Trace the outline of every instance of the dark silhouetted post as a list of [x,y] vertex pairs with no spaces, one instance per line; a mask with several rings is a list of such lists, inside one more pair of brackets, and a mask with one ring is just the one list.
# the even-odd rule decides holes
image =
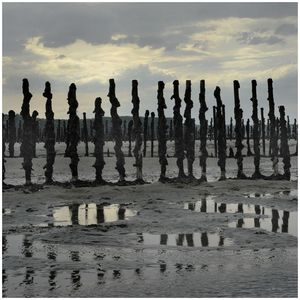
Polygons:
[[2,179],[3,187],[5,184],[4,182],[5,178],[5,174],[6,170],[5,165],[6,160],[5,159],[5,152],[6,148],[5,141],[5,133],[4,135],[5,129],[4,115],[2,112]]
[[291,176],[290,171],[290,166],[291,168],[290,159],[290,154],[288,142],[288,138],[286,122],[285,117],[285,107],[283,106],[279,106],[280,118],[280,136],[281,152],[283,159],[283,165],[284,171],[283,178],[289,181]]
[[262,138],[263,153],[264,157],[266,155],[265,148],[265,123],[264,112],[264,108],[261,108],[261,122]]
[[[22,123],[20,119],[19,121],[18,127],[18,131],[17,136],[18,134],[17,139],[18,143],[21,143],[22,141],[22,134],[23,136],[22,129]],[[20,155],[21,157],[21,154]]]
[[250,121],[251,120],[247,119],[246,127],[246,131],[247,147],[247,156],[251,156],[253,155],[251,151],[250,142]]
[[94,124],[93,120],[89,120],[90,128],[90,134],[88,134],[88,141],[94,142],[93,141],[93,137],[94,139],[93,132],[93,122]]
[[144,134],[144,141],[143,156],[146,157],[146,152],[148,136],[148,122],[149,114],[149,110],[146,110],[144,120],[143,132]]
[[130,120],[128,124],[128,139],[129,143],[128,150],[128,157],[132,157],[132,132],[133,124],[133,120]]
[[45,169],[46,184],[51,184],[53,181],[53,167],[55,160],[56,153],[55,150],[55,138],[54,117],[54,113],[52,109],[52,99],[51,86],[49,82],[45,82],[45,89],[43,95],[46,99],[46,103],[45,107],[46,111],[45,114],[46,118],[45,131],[45,143],[44,147],[46,150],[46,165],[42,168]]
[[217,127],[218,151],[218,167],[219,165],[221,171],[221,175],[219,180],[225,180],[226,178],[226,136],[225,131],[226,131],[224,119],[225,117],[222,109],[223,105],[220,94],[221,89],[217,86],[214,92],[214,97],[215,95],[217,105],[216,112],[216,122],[215,126]]
[[242,150],[244,147],[242,140],[243,133],[242,132],[242,123],[243,111],[240,107],[239,91],[240,85],[239,83],[236,79],[234,82],[234,96],[235,106],[234,110],[235,120],[235,128],[236,148],[237,148],[236,155],[237,162],[238,168],[237,178],[239,179],[243,179],[247,178],[243,172],[243,161]]
[[206,162],[208,155],[207,148],[206,150],[207,138],[207,130],[208,122],[206,119],[205,114],[208,109],[205,99],[205,81],[201,79],[200,84],[200,92],[199,96],[200,108],[199,112],[200,130],[200,166],[202,170],[201,178],[199,178],[203,181],[207,181],[206,170]]
[[127,122],[124,118],[123,125],[123,140],[126,141],[126,137],[127,127]]
[[103,150],[105,142],[104,135],[103,117],[105,113],[101,106],[103,100],[99,97],[95,99],[95,108],[93,112],[95,113],[95,117],[93,127],[95,131],[94,139],[94,143],[95,147],[94,150],[94,154],[96,159],[94,164],[93,167],[95,168],[96,172],[96,183],[100,184],[104,183],[104,181],[102,177],[102,172],[105,164],[104,159],[104,154]]
[[23,79],[23,83],[22,88],[24,97],[20,115],[23,117],[23,140],[21,146],[21,150],[23,158],[23,166],[25,173],[26,185],[30,185],[31,183],[32,157],[33,159],[33,145],[34,141],[33,132],[33,121],[30,115],[30,101],[33,95],[29,91],[29,83],[27,79]]
[[230,121],[229,134],[230,142],[232,140],[233,136],[233,120],[231,116]]
[[83,137],[85,145],[85,156],[89,156],[88,141],[88,132],[87,125],[86,114],[84,111],[83,116]]
[[184,113],[185,120],[184,125],[184,137],[186,153],[188,166],[188,177],[190,178],[194,178],[193,173],[193,163],[195,159],[194,138],[194,123],[192,122],[191,115],[191,111],[193,107],[193,102],[191,99],[191,81],[187,79],[186,84],[186,88],[185,92],[184,101],[186,105]]
[[16,134],[15,117],[15,112],[12,110],[11,109],[8,113],[8,132],[9,150],[9,155],[10,157],[14,157],[14,145],[16,141]]
[[124,155],[122,151],[122,131],[121,124],[122,126],[122,121],[118,114],[117,109],[120,105],[120,104],[115,94],[115,84],[114,79],[110,79],[109,82],[109,91],[108,95],[110,102],[112,106],[110,111],[112,120],[112,136],[115,141],[115,146],[114,148],[117,161],[116,164],[116,168],[119,174],[119,182],[124,182],[126,177],[124,165],[125,165],[125,160]]
[[217,122],[216,120],[217,116],[217,112],[216,111],[217,109],[214,105],[213,108],[213,121],[214,125],[213,123],[214,129],[214,147],[215,157],[217,157],[217,129],[218,131],[216,123]]
[[133,108],[131,112],[133,117],[133,128],[135,139],[135,146],[133,152],[135,158],[135,162],[134,166],[136,167],[136,178],[137,182],[145,182],[143,181],[142,170],[143,165],[142,144],[142,123],[140,119],[139,113],[140,101],[138,94],[138,81],[136,80],[132,80],[132,100]]
[[69,165],[71,170],[72,176],[71,181],[78,181],[78,165],[79,159],[77,151],[77,146],[79,142],[80,138],[80,127],[79,118],[76,111],[78,107],[78,102],[76,98],[76,86],[73,82],[69,88],[68,96],[67,101],[68,99],[69,108],[68,112],[69,116],[67,127],[67,135],[66,139],[67,143],[67,147],[65,151],[65,156],[70,158],[71,162]]
[[32,130],[33,142],[32,147],[33,145],[33,157],[36,157],[36,145],[38,138],[38,134],[39,130],[38,123],[37,119],[38,113],[35,109],[32,114]]
[[151,112],[151,127],[150,125],[151,129],[151,157],[153,157],[154,153],[154,131],[155,133],[154,127],[155,113],[153,112]]
[[163,182],[166,180],[166,167],[168,163],[166,156],[166,152],[167,150],[166,146],[167,138],[166,136],[168,127],[167,125],[167,121],[164,114],[164,109],[166,109],[167,108],[163,94],[163,92],[165,85],[163,81],[159,81],[158,84],[158,91],[157,93],[158,105],[158,150],[159,162],[161,166],[161,169],[160,176],[159,180]]
[[108,120],[106,120],[105,123],[105,138],[108,142],[109,138],[109,133],[108,124]]
[[273,163],[273,173],[272,177],[277,177],[278,175],[278,145],[277,134],[276,130],[277,124],[274,108],[275,106],[273,94],[273,82],[271,78],[269,78],[268,81],[268,92],[269,110],[269,114],[268,114],[270,121],[270,143],[269,145],[271,153],[271,159]]
[[289,140],[291,137],[291,129],[289,116],[287,116],[287,136]]
[[173,121],[171,118],[170,122],[169,133],[169,140],[172,141],[173,139]]
[[179,170],[178,177],[179,178],[185,178],[186,176],[184,172],[184,168],[183,164],[184,158],[184,148],[183,127],[183,119],[180,111],[181,107],[181,101],[182,101],[179,96],[179,82],[180,81],[177,80],[173,81],[173,94],[171,98],[175,100],[175,104],[173,108],[173,118],[175,137],[175,156],[177,159],[176,163]]
[[253,135],[254,155],[254,159],[255,171],[252,176],[253,179],[259,179],[264,178],[260,171],[260,134],[259,129],[258,108],[257,90],[256,92],[257,83],[256,80],[252,80],[252,98],[250,99],[252,102],[252,110],[253,130]]

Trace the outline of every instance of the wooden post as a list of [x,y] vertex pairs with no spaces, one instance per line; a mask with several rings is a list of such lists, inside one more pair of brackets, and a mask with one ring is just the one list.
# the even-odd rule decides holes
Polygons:
[[46,117],[45,132],[45,143],[44,147],[46,150],[46,158],[47,156],[46,164],[43,168],[45,169],[46,184],[50,184],[53,183],[53,167],[55,160],[56,153],[55,150],[55,138],[54,117],[54,113],[52,109],[52,99],[51,86],[49,82],[45,82],[45,89],[43,95],[46,99],[45,112]]
[[265,123],[264,112],[264,108],[261,108],[261,122],[262,138],[263,153],[264,157],[266,155],[265,142]]
[[88,141],[88,132],[87,127],[86,112],[84,112],[83,115],[83,138],[85,145],[85,156],[87,157],[89,156]]
[[147,110],[145,111],[144,124],[143,129],[144,137],[144,141],[143,156],[146,157],[146,153],[148,134],[148,122],[149,114],[149,110]]
[[213,118],[214,134],[214,145],[215,157],[217,157],[217,131],[216,118],[217,112],[216,112],[217,110],[216,106],[213,106]]
[[153,112],[151,112],[151,157],[153,157],[154,153],[154,140],[155,136],[154,135],[155,131],[154,127],[155,117],[155,113]]

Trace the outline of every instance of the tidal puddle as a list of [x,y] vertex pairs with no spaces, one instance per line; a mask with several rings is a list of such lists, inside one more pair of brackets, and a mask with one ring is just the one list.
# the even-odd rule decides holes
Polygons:
[[139,243],[150,246],[160,245],[171,246],[197,247],[210,247],[229,246],[233,244],[232,240],[229,239],[217,233],[198,232],[196,233],[172,234],[158,234],[142,233],[138,234],[139,238]]
[[12,212],[12,210],[8,208],[4,208],[2,211],[3,215],[10,215]]
[[295,190],[287,190],[278,192],[270,193],[259,193],[257,192],[248,194],[244,194],[244,197],[249,198],[272,198],[276,196],[286,196],[297,197],[298,195],[298,190],[294,189]]
[[40,227],[47,226],[64,226],[81,225],[86,226],[91,225],[95,225],[103,223],[109,223],[118,221],[123,220],[127,220],[131,217],[137,215],[137,211],[127,208],[123,205],[115,204],[107,205],[91,203],[89,204],[73,204],[69,206],[58,207],[53,209],[53,223],[48,224],[46,223],[39,224]]
[[195,212],[212,213],[251,214],[257,215],[254,217],[248,217],[240,218],[236,221],[229,222],[228,226],[232,228],[259,228],[271,232],[276,232],[287,233],[297,237],[298,225],[298,215],[296,211],[278,210],[258,205],[239,203],[219,203],[214,200],[214,196],[209,196],[204,199],[196,202],[186,203],[184,205],[184,209],[188,209]]

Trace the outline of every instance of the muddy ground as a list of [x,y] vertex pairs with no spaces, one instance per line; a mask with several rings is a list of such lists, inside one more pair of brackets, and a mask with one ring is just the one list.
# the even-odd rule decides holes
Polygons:
[[[216,181],[220,173],[214,157],[208,160],[209,182],[196,185],[157,183],[159,172],[157,158],[145,158],[144,163],[144,176],[151,184],[128,186],[69,187],[53,186],[41,186],[36,189],[29,188],[11,189],[3,191],[3,244],[3,297],[297,297],[297,204],[298,200],[297,185],[297,157],[292,157],[292,181],[236,180]],[[7,183],[19,184],[24,180],[19,158],[7,159]],[[67,180],[69,175],[68,165],[69,160],[58,155],[55,166],[57,179]],[[95,170],[91,167],[94,157],[81,157],[82,177],[93,178]],[[34,161],[34,183],[43,180],[42,166],[45,159],[42,155]],[[106,179],[115,180],[114,157],[106,158]],[[232,159],[227,161],[228,176],[236,176],[236,162]],[[245,172],[250,175],[253,171],[253,158],[245,158]],[[168,176],[176,175],[175,158],[169,158]],[[133,158],[125,158],[129,176],[134,178]],[[270,158],[262,158],[262,168],[265,173],[271,173]],[[195,161],[195,175],[200,175],[199,163]]]

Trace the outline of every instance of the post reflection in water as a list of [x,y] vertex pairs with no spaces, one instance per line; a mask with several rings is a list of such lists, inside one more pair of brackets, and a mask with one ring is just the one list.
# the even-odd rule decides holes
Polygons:
[[127,208],[123,205],[115,204],[108,205],[91,203],[89,204],[74,204],[54,209],[53,215],[54,221],[54,226],[59,226],[82,225],[95,225],[100,224],[106,222],[113,222],[121,220],[126,220],[131,217],[135,216],[138,213],[135,211]]
[[71,274],[71,276],[72,284],[75,290],[79,289],[81,285],[80,279],[81,281],[80,271],[78,270],[73,270]]
[[32,243],[30,239],[29,239],[27,235],[25,235],[23,241],[23,247],[22,252],[25,257],[32,257]]
[[147,245],[155,245],[174,246],[197,247],[209,247],[228,246],[232,244],[231,240],[217,233],[197,232],[198,233],[176,234],[152,234],[146,233],[138,234],[138,242]]
[[190,203],[188,202],[184,204],[184,209],[188,209],[196,212],[209,213],[232,213],[249,214],[253,214],[258,215],[252,218],[248,217],[239,218],[235,221],[227,223],[229,227],[244,228],[260,228],[267,231],[274,232],[278,232],[287,233],[292,235],[297,236],[298,219],[296,211],[291,212],[283,210],[272,209],[259,205],[255,204],[231,203],[220,203],[216,202],[212,196],[210,196],[194,203]]
[[3,235],[2,238],[2,253],[4,254],[7,250],[7,240],[6,235]]

